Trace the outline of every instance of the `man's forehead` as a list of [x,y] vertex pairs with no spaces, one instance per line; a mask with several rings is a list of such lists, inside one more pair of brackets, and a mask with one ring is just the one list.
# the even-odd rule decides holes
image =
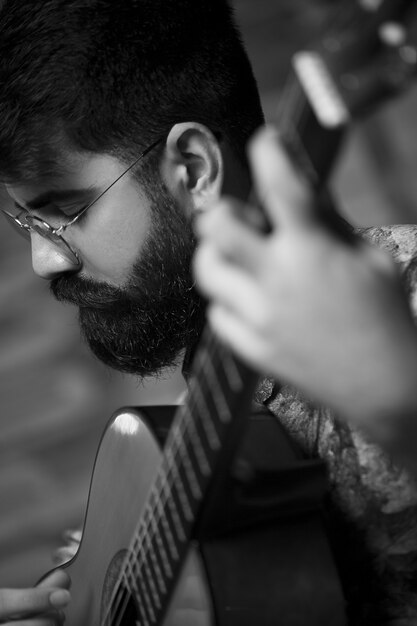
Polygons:
[[119,160],[109,155],[102,154],[84,153],[80,154],[72,153],[60,161],[56,171],[38,179],[25,181],[10,181],[5,186],[7,191],[14,199],[26,204],[28,208],[36,209],[52,202],[64,202],[88,199],[101,191],[104,185],[110,184],[119,174],[123,166]]

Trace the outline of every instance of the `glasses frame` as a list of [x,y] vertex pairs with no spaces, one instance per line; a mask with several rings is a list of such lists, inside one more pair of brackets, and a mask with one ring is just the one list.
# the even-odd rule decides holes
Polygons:
[[77,267],[81,266],[81,262],[78,255],[67,242],[62,235],[67,229],[75,223],[122,178],[139,162],[158,145],[163,141],[163,138],[159,138],[144,150],[133,163],[132,163],[109,185],[96,197],[67,222],[56,228],[52,227],[47,221],[37,216],[29,214],[25,214],[24,222],[20,218],[22,212],[17,215],[14,215],[4,209],[0,208],[1,212],[18,227],[19,231],[25,238],[30,239],[30,232],[36,232],[59,247],[64,249],[66,253],[66,257],[70,261]]

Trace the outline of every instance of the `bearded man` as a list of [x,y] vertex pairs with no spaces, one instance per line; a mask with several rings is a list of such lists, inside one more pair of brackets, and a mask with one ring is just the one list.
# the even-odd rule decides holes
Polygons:
[[[226,0],[127,0],[121,4],[110,0],[6,0],[0,8],[0,174],[8,199],[0,206],[9,223],[30,240],[34,272],[51,283],[51,291],[59,300],[78,305],[81,330],[92,351],[109,366],[143,377],[153,375],[184,360],[186,371],[203,323],[203,303],[194,286],[189,264],[195,247],[192,217],[207,210],[222,193],[245,200],[252,185],[244,146],[263,119],[256,83]],[[340,558],[340,568],[347,582],[346,593],[351,606],[352,624],[382,624],[379,596],[370,594],[379,581],[375,567],[368,578],[352,580],[351,562]],[[361,531],[349,507],[339,515]],[[286,396],[278,409],[285,424],[286,406],[292,400]],[[409,511],[408,527],[415,526],[416,508]],[[373,546],[367,545],[366,556],[372,556]],[[340,485],[335,484],[335,505]],[[369,604],[375,611],[370,620]],[[307,416],[305,405],[297,404]]]

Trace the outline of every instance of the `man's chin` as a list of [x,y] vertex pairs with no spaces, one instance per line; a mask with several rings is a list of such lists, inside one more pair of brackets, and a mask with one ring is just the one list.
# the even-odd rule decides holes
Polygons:
[[82,337],[96,358],[109,367],[123,373],[132,374],[140,378],[157,377],[164,371],[168,371],[177,367],[181,361],[182,347],[178,348],[173,345],[156,346],[154,350],[145,340],[141,341],[136,337],[124,338],[125,342],[121,344],[121,338],[114,333],[99,332],[95,329],[92,333],[90,327],[80,322]]
[[178,354],[175,359],[159,361],[158,364],[142,359],[137,354],[133,357],[126,355],[121,355],[101,345],[94,343],[87,342],[90,349],[96,357],[99,360],[105,365],[117,371],[127,374],[131,374],[141,379],[160,376],[162,372],[166,372],[175,369],[180,363],[181,358]]

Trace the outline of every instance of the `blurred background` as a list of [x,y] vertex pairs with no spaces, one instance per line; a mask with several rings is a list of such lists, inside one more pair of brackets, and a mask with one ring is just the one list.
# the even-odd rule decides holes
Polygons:
[[[170,403],[182,385],[178,378],[140,386],[134,378],[109,372],[94,359],[80,341],[75,310],[55,302],[48,294],[48,285],[31,274],[29,247],[10,230],[6,223],[0,225],[0,586],[33,584],[51,565],[51,552],[62,543],[62,530],[81,525],[95,452],[104,426],[115,409],[130,404]],[[356,225],[363,226],[396,223],[415,223],[417,219],[417,156],[416,89],[353,129],[332,180],[341,211]],[[268,120],[273,118],[291,54],[320,32],[326,20],[330,2],[309,2],[298,0],[235,0],[236,12],[258,81]]]

